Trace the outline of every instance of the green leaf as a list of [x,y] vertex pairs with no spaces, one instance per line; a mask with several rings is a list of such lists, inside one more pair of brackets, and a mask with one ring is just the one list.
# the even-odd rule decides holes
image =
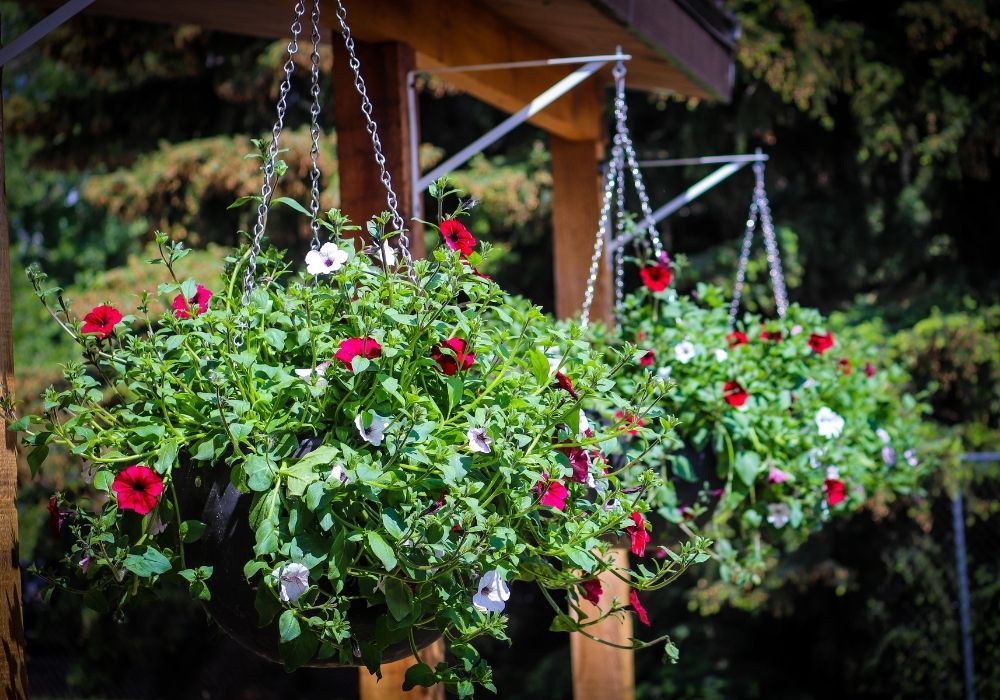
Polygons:
[[298,637],[289,642],[280,644],[281,653],[284,663],[285,670],[290,672],[297,669],[314,658],[319,648],[319,641],[317,636],[307,627],[302,629]]
[[269,457],[255,454],[248,457],[243,465],[248,478],[248,485],[251,490],[261,492],[269,490],[272,487],[277,470],[277,466]]
[[302,205],[294,199],[287,197],[278,197],[271,200],[274,202],[283,204],[306,216],[311,217],[311,213]]
[[550,626],[550,631],[561,632],[573,632],[579,630],[580,626],[577,621],[565,614],[558,614],[553,620]]
[[12,432],[22,432],[28,429],[30,425],[31,416],[24,416],[8,425],[8,430]]
[[270,345],[276,350],[280,351],[284,349],[287,336],[287,332],[274,328],[270,328],[263,331],[262,335],[267,343]]
[[179,442],[173,441],[166,441],[163,445],[154,464],[154,470],[159,474],[164,474],[168,472],[175,462],[179,451]]
[[192,459],[200,461],[212,461],[215,457],[215,447],[213,439],[210,439],[203,441],[196,446],[192,454]]
[[449,415],[455,407],[461,405],[464,392],[464,379],[458,374],[446,378],[448,390],[448,407]]
[[94,474],[93,481],[93,487],[99,490],[110,493],[115,476],[113,473],[105,469],[101,469]]
[[531,365],[532,372],[536,380],[540,384],[547,384],[549,379],[550,369],[548,359],[538,348],[533,348],[528,354]]
[[206,524],[196,520],[189,520],[180,523],[180,532],[183,542],[188,543],[198,541],[206,528]]
[[682,480],[689,482],[695,482],[697,478],[690,461],[684,454],[676,454],[672,456],[673,464],[673,474]]
[[185,300],[193,299],[197,293],[197,283],[192,279],[186,279],[181,285],[181,292]]
[[390,572],[396,568],[398,562],[392,549],[385,541],[380,534],[374,531],[367,531],[366,534],[369,546],[374,554],[381,562],[386,570]]
[[287,609],[280,616],[278,625],[280,638],[281,642],[288,642],[298,637],[301,633],[301,626],[294,610]]
[[735,470],[741,481],[748,486],[752,485],[761,467],[761,460],[759,454],[752,452],[741,452],[736,457],[735,466]]
[[[32,476],[37,476],[39,470],[49,453],[49,449],[48,445],[40,445],[30,452],[27,456],[27,460]],[[96,476],[95,478],[95,487],[96,485]]]
[[420,663],[409,667],[406,671],[402,688],[405,692],[411,690],[417,686],[430,687],[437,681],[437,677],[431,667],[424,663]]
[[161,552],[151,545],[147,545],[138,548],[128,555],[125,560],[125,566],[128,570],[141,577],[149,577],[168,572],[171,568],[171,563]]
[[400,621],[407,617],[412,611],[412,592],[406,584],[398,579],[392,578],[386,578],[384,585],[386,603],[393,618]]
[[567,557],[579,567],[587,572],[591,572],[597,564],[595,558],[586,551],[582,549],[574,547],[570,547],[565,550]]

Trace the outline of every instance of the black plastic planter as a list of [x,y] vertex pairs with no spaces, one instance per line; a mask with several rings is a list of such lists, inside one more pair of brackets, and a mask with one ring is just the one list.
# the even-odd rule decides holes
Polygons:
[[[256,585],[249,583],[243,573],[245,563],[253,558],[254,535],[249,525],[249,513],[253,496],[241,492],[230,483],[230,469],[223,461],[208,468],[195,467],[184,459],[174,476],[182,511],[185,518],[198,517],[207,526],[198,541],[185,545],[185,555],[189,567],[211,565],[214,571],[208,582],[212,599],[204,604],[208,613],[227,634],[244,647],[263,658],[281,664],[277,620],[261,628],[255,607]],[[377,619],[389,613],[384,606],[364,608],[355,604],[348,613],[354,642],[374,640]],[[395,661],[410,656],[411,650],[408,641],[404,640],[387,648],[383,655],[383,662]],[[435,630],[415,630],[415,641],[419,647],[428,646],[441,636]],[[359,657],[355,663],[345,664],[335,659],[313,659],[307,666],[325,668],[362,665]],[[305,439],[295,455],[300,458],[320,445],[319,440]]]

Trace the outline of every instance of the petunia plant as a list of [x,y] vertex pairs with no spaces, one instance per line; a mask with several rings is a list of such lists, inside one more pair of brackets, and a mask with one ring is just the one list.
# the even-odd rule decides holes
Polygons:
[[[514,302],[475,269],[481,257],[458,209],[437,224],[445,245],[411,265],[400,259],[387,214],[368,223],[373,245],[359,253],[345,236],[350,224],[334,209],[321,222],[330,239],[307,254],[302,269],[273,249],[244,248],[230,256],[219,281],[183,279],[184,248],[159,234],[160,260],[175,280],[155,293],[174,300],[168,313],[154,318],[146,293],[134,317],[102,305],[78,321],[60,291],[46,289],[43,273],[31,272],[36,290],[59,324],[83,346],[84,362],[67,366],[64,384],[45,392],[44,414],[19,421],[35,468],[56,445],[80,459],[92,477],[92,493],[54,498],[55,526],[68,538],[65,568],[52,574],[55,583],[86,592],[85,601],[100,610],[121,608],[165,585],[184,584],[235,637],[264,655],[279,655],[290,670],[306,664],[364,664],[375,672],[383,661],[412,653],[440,635],[448,640],[449,659],[433,668],[420,662],[407,671],[407,687],[442,682],[464,697],[477,685],[493,689],[489,667],[471,643],[483,635],[506,640],[504,608],[516,604],[519,586],[535,583],[554,609],[554,629],[587,634],[604,616],[643,612],[636,591],[657,589],[706,556],[708,544],[699,537],[632,571],[615,569],[606,554],[611,541],[622,536],[645,547],[647,494],[660,488],[657,477],[630,463],[628,488],[598,455],[631,430],[656,443],[651,431],[618,419],[604,429],[588,426],[580,408],[594,396],[613,397],[613,373],[630,359],[592,352],[577,330],[560,330],[532,306]],[[598,574],[608,571],[631,582],[632,600],[602,600]],[[618,407],[624,416],[646,411],[655,396],[646,388]],[[583,598],[603,606],[589,616],[578,604]],[[441,199],[456,194],[441,182],[433,188]]]
[[742,585],[756,585],[776,553],[794,548],[832,516],[853,512],[872,499],[919,493],[919,480],[934,460],[921,453],[923,404],[900,391],[906,380],[901,367],[880,364],[878,348],[850,344],[833,332],[818,311],[791,305],[783,319],[770,320],[748,313],[731,325],[729,303],[719,289],[701,283],[689,297],[644,274],[644,286],[625,298],[616,331],[597,326],[591,332],[597,347],[633,350],[633,361],[616,375],[617,389],[626,398],[641,390],[650,371],[672,387],[660,405],[679,420],[674,434],[652,447],[639,436],[628,436],[619,444],[622,455],[646,452],[664,478],[652,499],[661,515],[687,533],[701,532],[712,538],[722,580]]

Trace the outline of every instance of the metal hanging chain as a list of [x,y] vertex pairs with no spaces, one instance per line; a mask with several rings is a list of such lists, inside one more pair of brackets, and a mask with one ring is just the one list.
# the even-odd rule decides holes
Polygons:
[[320,187],[321,174],[318,162],[319,156],[319,141],[321,134],[319,123],[319,118],[321,110],[320,99],[320,53],[319,48],[321,37],[319,21],[320,17],[320,0],[313,0],[311,19],[311,41],[312,45],[311,62],[311,83],[310,92],[312,99],[310,109],[311,123],[310,127],[311,141],[310,157],[311,161],[310,177],[311,181],[310,217],[310,226],[312,233],[312,239],[311,246],[312,250],[318,250],[321,244],[319,231]]
[[[625,214],[625,182],[620,141],[620,137],[615,135],[618,142],[618,157],[614,165],[617,173],[615,213],[616,220],[615,225],[616,236],[608,240],[613,240],[624,234],[626,221]],[[614,254],[615,275],[614,279],[615,305],[616,315],[620,313],[624,300],[624,247],[619,247]]]
[[581,316],[581,327],[586,328],[589,324],[591,307],[592,307],[601,259],[604,253],[605,240],[610,232],[611,209],[617,174],[616,165],[620,160],[613,156],[604,180],[604,193],[601,210],[587,282]]
[[769,203],[766,192],[764,174],[764,162],[758,162],[753,165],[755,176],[755,193],[768,263],[778,318],[784,318],[788,304],[787,295],[779,249],[772,221]]
[[[276,110],[278,115],[272,129],[272,137],[263,167],[264,179],[261,191],[261,199],[257,212],[257,220],[254,228],[244,280],[242,300],[242,309],[247,308],[255,282],[256,265],[266,224],[275,178],[275,164],[279,149],[279,138],[284,125],[285,114],[287,107],[287,96],[291,88],[291,81],[295,66],[294,57],[298,50],[298,39],[302,29],[301,20],[305,12],[304,0],[299,0],[294,7],[294,15],[291,27],[292,37],[287,48],[287,57],[284,67],[285,75],[280,87]],[[236,346],[242,344],[241,332],[236,339]]]
[[729,321],[729,327],[731,331],[735,326],[739,309],[752,242],[757,219],[758,205],[755,195],[752,199],[746,222],[740,257],[738,263],[736,278],[734,283],[733,298],[731,302]]
[[375,159],[380,169],[380,179],[386,191],[386,198],[394,229],[398,234],[399,250],[408,270],[409,275],[413,280],[415,276],[410,249],[410,244],[404,221],[398,210],[398,200],[393,188],[377,129],[377,125],[372,116],[373,107],[366,90],[365,82],[360,71],[360,62],[356,55],[355,46],[347,20],[347,12],[342,0],[337,0],[337,13],[345,45],[349,58],[349,64],[354,74],[356,87],[362,102],[361,110],[367,122],[367,130],[371,138]]
[[763,162],[756,162],[753,167],[755,176],[755,185],[745,229],[741,253],[739,260],[730,311],[730,329],[735,326],[741,300],[754,232],[759,218],[764,241],[772,288],[775,299],[776,311],[780,319],[785,317],[788,305],[787,294],[780,257],[780,253],[771,217],[769,204],[766,193]]

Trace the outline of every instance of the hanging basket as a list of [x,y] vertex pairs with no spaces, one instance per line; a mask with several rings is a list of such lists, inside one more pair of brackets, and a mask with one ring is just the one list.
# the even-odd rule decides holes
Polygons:
[[[246,649],[271,662],[282,663],[277,619],[261,627],[255,609],[257,586],[249,583],[244,574],[244,563],[253,559],[254,534],[249,525],[252,496],[239,490],[231,483],[230,468],[221,460],[204,469],[194,466],[189,458],[182,457],[174,480],[184,517],[196,515],[207,526],[198,541],[185,545],[185,553],[189,566],[211,565],[214,570],[209,584],[213,597],[203,604],[207,612],[225,633]],[[314,659],[305,665],[317,668],[362,666],[358,650],[360,644],[374,639],[378,619],[389,614],[385,606],[363,606],[355,602],[349,612],[356,663],[345,663],[338,658]],[[412,655],[409,639],[404,639],[388,647],[383,654],[383,662],[396,661]],[[416,646],[422,649],[441,637],[439,630],[414,630]],[[301,442],[297,456],[304,456],[320,445],[320,439],[307,438]]]

